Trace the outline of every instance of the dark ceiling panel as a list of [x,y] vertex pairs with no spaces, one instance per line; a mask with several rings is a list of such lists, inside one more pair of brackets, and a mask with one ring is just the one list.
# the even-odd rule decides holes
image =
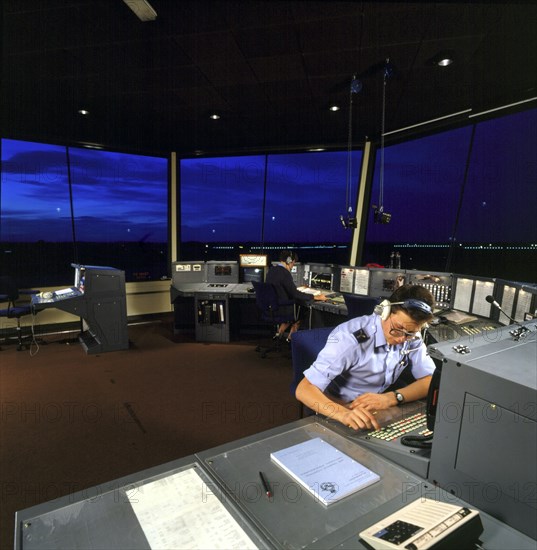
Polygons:
[[[345,142],[348,131],[349,103],[353,98],[356,140],[379,135],[386,59],[390,59],[390,73],[386,87],[386,129],[397,129],[465,109],[482,110],[537,97],[537,43],[534,30],[537,6],[533,3],[487,2],[380,2],[292,0],[149,0],[158,14],[157,21],[141,23],[122,0],[3,0],[1,39],[2,66],[1,129],[5,137],[57,142],[99,142],[114,149],[167,153],[170,149],[192,155],[196,149],[221,152],[237,149],[320,146],[335,147]],[[455,64],[443,69],[431,64],[432,57],[444,49],[452,52]],[[361,82],[362,91],[351,95],[350,83],[355,74]],[[81,117],[76,110],[84,107],[91,111],[89,117]],[[223,117],[215,124],[208,115],[216,111]],[[335,114],[327,109],[333,101],[342,109]]]

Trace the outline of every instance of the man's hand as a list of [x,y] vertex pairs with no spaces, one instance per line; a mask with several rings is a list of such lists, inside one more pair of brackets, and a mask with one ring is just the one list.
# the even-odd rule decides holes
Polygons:
[[393,392],[379,394],[373,393],[366,393],[361,395],[352,401],[349,406],[352,409],[359,407],[368,411],[373,411],[386,409],[397,405],[397,401]]
[[357,405],[352,408],[339,414],[337,418],[341,423],[356,430],[359,429],[381,429],[374,415],[375,413],[368,410]]

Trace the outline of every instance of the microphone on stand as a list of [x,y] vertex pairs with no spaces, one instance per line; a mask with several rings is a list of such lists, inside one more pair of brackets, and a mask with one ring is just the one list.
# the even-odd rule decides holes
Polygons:
[[509,319],[515,324],[520,328],[518,328],[508,332],[516,342],[526,337],[531,330],[517,321],[507,314],[501,307],[499,303],[494,300],[493,296],[489,295],[485,299],[486,301],[495,307],[501,312]]
[[516,324],[520,324],[519,323],[504,311],[501,306],[497,301],[495,301],[493,296],[492,295],[488,295],[485,299],[486,301],[495,307],[501,312],[511,321]]

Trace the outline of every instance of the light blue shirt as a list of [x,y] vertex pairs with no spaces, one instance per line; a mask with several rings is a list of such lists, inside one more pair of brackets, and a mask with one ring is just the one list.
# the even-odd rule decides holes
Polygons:
[[382,328],[380,315],[375,314],[367,316],[357,317],[339,325],[331,332],[324,347],[313,364],[304,372],[304,376],[316,387],[348,402],[365,393],[381,393],[397,380],[407,364],[411,364],[411,372],[416,379],[433,374],[436,365],[427,354],[426,347],[421,339],[391,346],[387,344]]

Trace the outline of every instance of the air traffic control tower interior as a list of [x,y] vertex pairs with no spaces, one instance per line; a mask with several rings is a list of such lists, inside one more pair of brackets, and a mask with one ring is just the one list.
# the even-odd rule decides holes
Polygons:
[[[213,548],[407,550],[537,550],[537,159],[536,4],[505,2],[480,3],[218,0],[2,1],[2,84],[0,158],[0,547],[18,550]],[[425,398],[372,411],[379,428],[357,429],[304,407],[295,397],[297,384],[338,327],[357,317],[375,315],[375,307],[403,285],[425,287],[434,297],[433,317],[416,337],[436,368]],[[298,332],[275,336],[281,325],[294,325],[263,292],[269,271],[278,267],[281,250],[296,252],[298,261],[283,261],[297,290],[322,300],[299,301],[293,313],[301,319]],[[404,369],[399,390],[412,382],[410,369]]]

